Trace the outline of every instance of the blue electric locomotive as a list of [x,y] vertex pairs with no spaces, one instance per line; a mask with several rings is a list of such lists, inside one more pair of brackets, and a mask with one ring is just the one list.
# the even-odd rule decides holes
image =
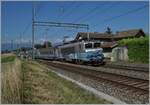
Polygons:
[[104,59],[104,55],[103,55],[101,50],[96,50],[98,51],[93,51],[78,53],[73,53],[69,54],[67,58],[71,61],[76,62],[83,63],[98,64],[102,64]]
[[57,58],[59,58],[66,61],[80,63],[86,63],[99,64],[103,64],[104,56],[102,52],[102,48],[100,48],[101,43],[100,42],[90,41],[86,41],[88,42],[81,41],[83,42],[77,42],[64,45],[60,46],[56,49],[57,54]]

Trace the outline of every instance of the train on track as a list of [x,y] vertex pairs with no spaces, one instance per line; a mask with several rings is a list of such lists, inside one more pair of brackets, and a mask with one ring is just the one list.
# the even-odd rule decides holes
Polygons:
[[[100,48],[101,44],[99,41],[83,41],[81,42],[77,42],[65,44],[58,46],[49,48],[45,48],[39,49],[34,50],[34,54],[36,59],[54,60],[65,61],[75,63],[83,64],[87,63],[92,64],[104,64],[104,59],[103,50],[104,49]],[[31,52],[33,51],[30,51],[30,55],[32,55]]]

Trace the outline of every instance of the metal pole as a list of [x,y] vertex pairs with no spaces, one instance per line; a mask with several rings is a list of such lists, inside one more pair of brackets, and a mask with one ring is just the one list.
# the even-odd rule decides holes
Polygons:
[[13,40],[11,40],[11,49],[13,52]]
[[19,50],[21,53],[21,42],[22,38],[21,37],[21,33],[20,35],[20,43]]
[[32,60],[34,57],[33,58],[34,55],[34,1],[32,4]]
[[49,40],[47,40],[48,36],[47,38],[48,33],[48,29],[47,27],[45,34],[45,42]]
[[[6,49],[6,42],[5,33],[3,38],[4,42],[4,46],[3,44],[4,48],[4,53]],[[1,35],[1,37],[2,37],[2,36]]]
[[89,28],[87,28],[87,36],[88,42],[90,38],[89,37]]

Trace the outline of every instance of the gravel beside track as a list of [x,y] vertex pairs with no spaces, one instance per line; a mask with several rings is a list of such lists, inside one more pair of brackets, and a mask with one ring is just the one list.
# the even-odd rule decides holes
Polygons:
[[100,91],[118,98],[128,103],[148,103],[148,81],[146,80],[133,78],[125,76],[123,76],[116,74],[108,73],[100,71],[89,70],[89,68],[82,68],[78,65],[76,66],[71,64],[71,65],[63,63],[57,62],[53,62],[41,61],[45,64],[49,66],[56,67],[56,68],[60,68],[63,70],[59,71],[59,72],[64,74],[65,75],[69,76],[74,79],[79,81],[85,83],[85,84],[95,88]]
[[126,62],[121,61],[115,62],[113,62],[106,60],[105,59],[106,65],[113,65],[114,67],[114,65],[118,66],[122,66],[133,67],[147,69],[148,71],[149,67],[149,64],[142,63],[138,63]]
[[144,66],[133,66],[129,65],[131,66],[126,65],[122,65],[110,63],[108,63],[103,67],[109,68],[122,69],[135,71],[144,72],[148,72],[149,70],[149,68]]

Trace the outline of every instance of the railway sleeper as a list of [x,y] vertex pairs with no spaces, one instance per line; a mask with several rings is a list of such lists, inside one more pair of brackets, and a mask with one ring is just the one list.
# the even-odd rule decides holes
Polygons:
[[149,86],[145,84],[138,84],[134,86],[141,88],[144,86],[147,88]]
[[135,86],[142,83],[143,82],[141,82],[131,82],[127,84]]
[[[66,67],[65,68],[63,66],[58,66],[64,69],[66,69]],[[125,81],[128,81],[127,83],[129,83],[129,80],[125,80]],[[103,77],[103,79],[108,79],[108,78],[105,78]],[[120,82],[120,83],[125,83],[125,82]],[[73,68],[76,71],[76,69],[75,68]],[[83,70],[80,71],[81,74],[81,71],[83,71]],[[114,81],[114,82],[117,82],[117,81]],[[88,73],[88,75],[90,74]],[[135,87],[134,85],[133,87]],[[57,67],[57,66],[56,66]],[[68,67],[67,67],[68,68]],[[69,68],[70,69],[70,68]],[[94,76],[94,75],[93,76]],[[102,77],[101,77],[102,78]],[[109,79],[110,80],[110,79]],[[128,85],[128,84],[127,84]],[[131,85],[132,86],[132,85]]]
[[[140,92],[134,89],[135,90],[131,89],[130,92],[128,87],[125,87],[121,85],[118,86],[118,84],[115,84],[109,81],[107,81],[100,79],[101,80],[97,79],[95,80],[100,82],[103,81],[102,85],[103,84],[105,86],[109,84],[110,86],[107,87],[108,89],[103,88],[108,91],[107,92],[109,95],[111,91],[110,90],[110,89],[116,91],[120,92],[118,91],[120,90],[110,87],[111,86],[118,88],[120,88],[122,91],[122,93],[125,92],[124,94],[124,95],[128,96],[129,92],[131,95],[131,91],[135,96],[133,100],[135,100],[137,99],[137,95],[140,96],[140,94],[138,93],[145,94],[145,92]],[[142,97],[145,97],[145,100],[147,100],[147,96],[146,95],[142,95],[144,96],[140,97],[139,102],[140,104],[142,100],[144,104],[145,101],[143,101]],[[131,99],[134,97],[130,96],[129,98]],[[113,95],[118,95],[114,93],[113,93]],[[125,99],[128,101],[128,98]],[[126,90],[127,92],[124,91]],[[119,94],[118,97],[120,96]],[[68,69],[68,71],[69,71],[69,70]],[[105,92],[106,94],[106,91]],[[125,97],[124,96],[124,98],[125,98]],[[133,101],[133,102],[134,102],[135,101]]]
[[[106,79],[106,78],[103,78],[103,79]],[[66,67],[64,69],[66,69]],[[82,72],[80,71],[80,73]],[[75,70],[75,71],[77,71]],[[90,75],[88,74],[88,75]],[[62,67],[61,67],[62,68]],[[74,68],[75,69],[75,68]],[[115,81],[116,82],[116,81]]]

